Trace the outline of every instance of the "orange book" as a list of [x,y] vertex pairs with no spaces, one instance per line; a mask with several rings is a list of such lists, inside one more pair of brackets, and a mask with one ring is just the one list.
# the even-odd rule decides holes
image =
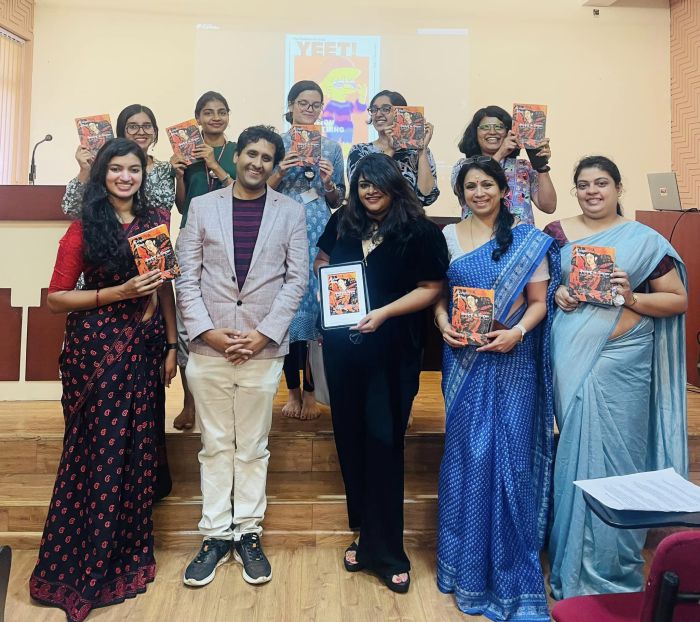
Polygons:
[[425,129],[424,108],[416,106],[393,106],[394,121],[391,132],[390,137],[394,150],[405,149],[422,149],[424,145]]
[[162,224],[128,238],[137,267],[140,274],[145,274],[155,269],[160,269],[163,280],[171,280],[181,274],[175,253],[172,245],[167,226]]
[[195,149],[204,143],[199,127],[196,120],[192,119],[166,128],[166,132],[174,153],[184,159],[188,165],[196,161],[196,157],[193,154]]
[[604,305],[614,305],[611,281],[611,275],[614,270],[615,256],[615,247],[586,246],[582,245],[572,245],[571,265],[569,277],[569,290],[572,296],[582,302]]
[[512,131],[515,133],[517,140],[521,147],[528,149],[533,149],[539,147],[546,137],[546,126],[547,106],[535,104],[513,104],[513,120]]
[[491,331],[494,315],[494,290],[456,286],[452,290],[452,318],[451,323],[454,329],[463,336],[463,342],[469,345],[481,346],[489,343],[485,335]]
[[321,127],[317,125],[293,125],[290,130],[291,142],[290,152],[298,154],[301,158],[301,166],[318,166],[321,158]]
[[105,114],[76,118],[75,121],[81,146],[89,150],[94,157],[103,145],[109,140],[114,139],[114,134],[109,115]]
[[358,294],[358,289],[357,276],[355,272],[349,272],[345,273],[339,273],[328,276],[328,287],[330,315],[342,315],[352,313],[360,313],[360,308]]

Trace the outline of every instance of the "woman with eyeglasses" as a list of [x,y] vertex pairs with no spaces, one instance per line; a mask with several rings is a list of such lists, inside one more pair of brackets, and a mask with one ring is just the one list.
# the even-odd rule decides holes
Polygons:
[[[528,155],[534,162],[519,157],[520,147],[512,130],[512,118],[510,114],[498,106],[491,105],[477,110],[459,142],[459,149],[466,158],[481,155],[490,156],[502,166],[508,181],[508,189],[506,200],[509,210],[522,222],[534,225],[533,204],[542,212],[550,214],[556,210],[557,196],[549,173],[550,167],[551,149],[547,138],[536,152]],[[456,192],[456,177],[464,161],[462,157],[454,166],[452,172],[452,185]],[[463,219],[468,213],[468,207],[461,202]]]
[[390,590],[405,594],[410,584],[410,564],[403,547],[404,437],[413,399],[418,389],[424,326],[422,311],[435,303],[441,292],[448,261],[445,241],[437,226],[427,219],[422,206],[394,160],[386,155],[372,152],[358,162],[351,179],[348,204],[334,213],[319,241],[315,267],[364,261],[371,311],[352,328],[325,330],[323,348],[336,446],[346,491],[349,527],[360,536],[345,551],[344,566],[349,573],[365,569],[377,573]]
[[[344,167],[342,151],[338,143],[325,137],[321,138],[321,157],[318,167],[303,166],[299,154],[291,150],[292,140],[288,131],[281,136],[287,153],[268,182],[271,187],[295,200],[305,207],[310,257],[309,262],[310,271],[308,287],[289,329],[290,350],[284,361],[284,373],[289,396],[281,412],[285,416],[305,420],[317,418],[320,414],[315,397],[313,380],[309,363],[309,343],[320,336],[317,328],[318,312],[318,286],[313,270],[313,266],[318,238],[323,232],[333,209],[339,207],[345,196]],[[286,121],[294,125],[315,125],[323,109],[324,96],[320,86],[316,82],[305,80],[292,85],[287,97]],[[299,372],[302,368],[303,393],[300,386]]]
[[[621,175],[617,165],[605,156],[588,156],[579,162],[572,177],[581,214],[548,224],[545,230],[561,247],[562,278],[555,296],[557,307],[552,326],[552,362],[557,423],[560,432],[554,471],[553,496],[553,522],[549,539],[550,580],[552,595],[557,599],[587,594],[642,591],[644,587],[644,547],[646,530],[614,529],[596,518],[573,481],[623,475],[672,467],[686,477],[688,468],[686,406],[685,317],[688,302],[686,269],[679,255],[665,238],[643,224],[625,218],[618,199],[622,191]],[[574,245],[614,248],[615,265],[609,282],[614,304],[602,305],[584,303],[571,296],[569,281]]]
[[378,133],[378,138],[370,143],[360,143],[352,146],[348,154],[348,180],[352,177],[358,162],[366,155],[372,153],[383,153],[395,160],[401,171],[423,206],[427,207],[436,201],[439,195],[435,161],[428,146],[433,134],[433,124],[425,122],[424,148],[419,150],[394,150],[389,136],[394,122],[393,106],[407,106],[405,98],[398,92],[382,90],[373,97],[368,108],[370,116],[369,121]]
[[[147,152],[158,142],[159,131],[155,116],[151,109],[140,104],[132,104],[123,109],[118,116],[116,126],[116,136],[131,140],[140,146],[147,158],[145,183],[146,201],[150,207],[170,211],[175,200],[175,188],[174,171],[169,162],[157,160]],[[62,202],[63,212],[68,215],[79,216],[82,208],[82,197],[85,185],[89,179],[93,157],[88,149],[79,146],[75,154],[80,170],[77,176],[68,182]]]
[[[227,139],[225,133],[229,123],[230,108],[224,96],[214,91],[207,91],[196,101],[194,112],[196,120],[200,126],[204,143],[193,152],[197,160],[188,166],[182,158],[176,155],[171,156],[170,162],[175,171],[177,181],[176,192],[176,205],[182,216],[180,228],[185,227],[190,203],[192,199],[232,184],[236,176],[236,168],[233,159],[236,148],[236,143]],[[178,315],[178,365],[180,366],[184,395],[183,408],[172,424],[177,429],[189,430],[194,426],[195,416],[195,402],[187,384],[185,370],[189,354],[189,342],[185,328]]]
[[[496,160],[487,156],[470,157],[458,170],[456,192],[460,201],[470,209],[468,217],[443,229],[450,256],[447,288],[435,308],[435,322],[444,339],[442,384],[446,411],[445,447],[440,470],[438,505],[437,581],[440,591],[454,594],[457,606],[463,613],[485,616],[492,620],[524,620],[546,622],[550,620],[539,558],[547,524],[551,476],[553,421],[552,377],[549,363],[550,329],[560,268],[558,247],[549,236],[515,218],[504,201],[509,187],[503,170]],[[454,290],[457,286],[493,291],[492,317],[497,321],[485,335],[489,343],[481,346],[467,345],[451,321],[455,309]],[[463,309],[466,321],[470,320],[468,309]]]

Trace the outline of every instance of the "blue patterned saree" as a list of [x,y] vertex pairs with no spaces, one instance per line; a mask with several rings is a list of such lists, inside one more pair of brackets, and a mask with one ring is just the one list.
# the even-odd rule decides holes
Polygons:
[[[681,474],[687,473],[687,433],[686,416],[684,315],[655,319],[645,316],[629,331],[609,340],[621,314],[621,308],[582,304],[569,314],[557,309],[552,326],[552,361],[557,422],[560,432],[554,475],[554,520],[549,543],[552,594],[557,598],[596,593],[641,591],[643,587],[643,559],[641,553],[647,533],[643,530],[621,530],[607,526],[591,512],[573,481],[673,467]],[[574,242],[580,244],[616,247],[616,266],[628,273],[632,288],[637,289],[666,255],[672,258],[682,281],[686,283],[685,269],[677,253],[665,239],[650,228],[635,222],[627,222],[600,233]],[[573,241],[561,248],[562,282],[567,284]]]
[[443,367],[443,390],[446,406],[445,448],[440,470],[437,578],[439,590],[455,594],[457,606],[465,613],[483,615],[493,620],[550,621],[539,555],[546,529],[551,478],[553,410],[549,339],[554,293],[559,281],[560,268],[559,251],[551,238],[525,223],[513,228],[513,244],[497,263],[492,260],[494,240],[454,260],[448,271],[449,285],[495,289],[495,318],[511,327],[517,323],[527,307],[511,308],[546,255],[549,260],[551,278],[547,296],[547,317],[509,353],[476,352],[474,347],[454,348],[444,346]]

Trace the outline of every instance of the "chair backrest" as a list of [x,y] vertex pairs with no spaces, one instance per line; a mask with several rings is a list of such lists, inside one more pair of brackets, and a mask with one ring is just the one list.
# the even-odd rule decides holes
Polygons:
[[[652,622],[655,607],[664,572],[670,571],[679,576],[679,592],[700,593],[700,530],[676,532],[667,537],[660,543],[655,552],[647,582],[640,622]],[[697,622],[700,618],[700,604],[694,603],[678,603],[674,611],[673,622]]]
[[0,622],[4,622],[4,613],[9,581],[11,566],[11,548],[8,546],[0,546]]

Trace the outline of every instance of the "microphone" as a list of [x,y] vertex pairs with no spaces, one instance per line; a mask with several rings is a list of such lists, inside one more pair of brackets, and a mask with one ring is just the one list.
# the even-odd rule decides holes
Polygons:
[[33,148],[30,167],[29,178],[29,184],[34,185],[36,178],[36,172],[35,153],[37,148],[41,143],[46,142],[52,141],[53,138],[51,134],[47,134],[44,138],[36,143]]

